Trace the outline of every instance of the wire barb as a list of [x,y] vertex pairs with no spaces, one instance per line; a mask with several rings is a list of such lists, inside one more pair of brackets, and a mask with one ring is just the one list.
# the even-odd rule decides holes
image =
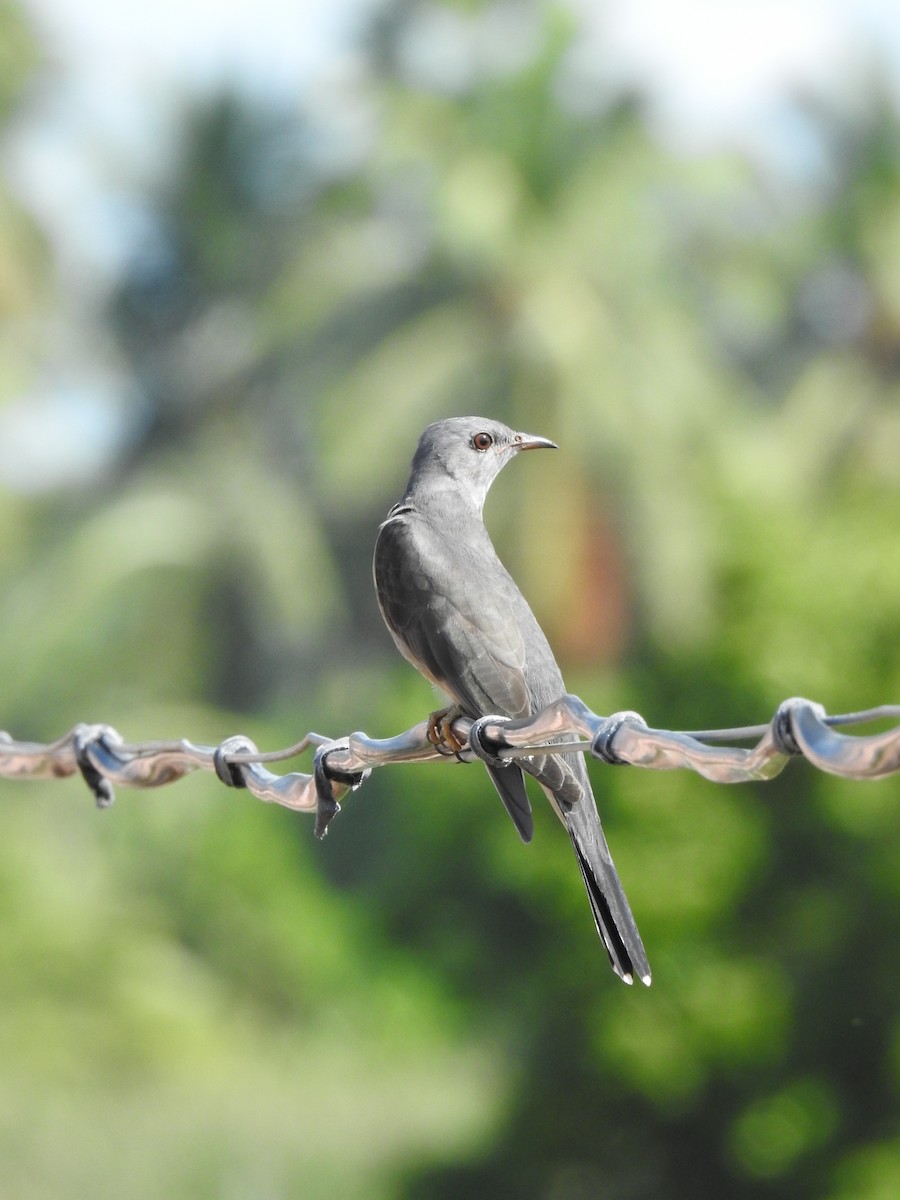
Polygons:
[[92,751],[98,754],[108,750],[104,740],[108,735],[115,741],[118,736],[110,726],[100,725],[78,725],[73,732],[73,752],[76,765],[84,781],[94,796],[97,807],[103,809],[111,807],[115,799],[114,790],[110,781],[92,759]]
[[256,746],[251,740],[243,735],[238,734],[225,739],[213,752],[213,767],[219,779],[227,786],[241,789],[247,786],[242,763],[235,760],[235,755],[253,755],[258,753]]
[[[900,772],[900,725],[865,737],[836,732],[841,727],[900,718],[900,705],[883,705],[860,712],[831,716],[816,702],[795,697],[780,704],[769,724],[719,730],[680,732],[649,728],[640,715],[628,710],[604,717],[593,712],[576,695],[566,695],[537,714],[516,720],[489,715],[474,721],[458,716],[452,730],[464,747],[459,756],[465,763],[480,759],[498,765],[545,752],[589,753],[603,763],[658,770],[690,769],[715,783],[732,783],[772,779],[792,757],[800,756],[817,769],[849,779],[876,779]],[[287,750],[260,752],[249,738],[236,734],[214,747],[196,745],[187,740],[129,744],[109,725],[78,724],[66,735],[49,744],[19,742],[0,730],[0,779],[54,779],[80,774],[100,807],[112,805],[115,787],[149,788],[170,784],[197,770],[210,771],[229,787],[246,788],[257,800],[316,814],[315,836],[323,837],[345,794],[361,786],[375,767],[410,762],[457,762],[440,754],[429,740],[425,721],[394,737],[378,740],[358,731],[337,740],[312,732]],[[312,773],[274,774],[262,764],[296,756],[315,747]],[[757,739],[750,748],[719,743]]]
[[623,711],[605,719],[591,741],[590,750],[592,755],[610,765],[628,765],[626,760],[620,757],[614,750],[612,745],[613,741],[623,724],[628,721],[639,727],[647,729],[647,722],[635,711]]
[[473,722],[468,732],[468,740],[471,751],[480,759],[491,766],[500,767],[506,767],[510,765],[511,759],[501,757],[500,753],[509,746],[501,732],[499,737],[487,738],[486,729],[488,725],[492,725],[496,728],[508,724],[509,719],[501,716],[491,715],[479,718]]

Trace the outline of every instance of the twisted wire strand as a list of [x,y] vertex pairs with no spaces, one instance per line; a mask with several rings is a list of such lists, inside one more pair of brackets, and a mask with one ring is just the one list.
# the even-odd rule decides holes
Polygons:
[[[638,713],[627,711],[607,716],[597,715],[576,695],[567,695],[535,715],[517,720],[488,716],[474,722],[460,715],[451,727],[464,748],[457,756],[430,742],[427,720],[389,739],[374,739],[360,731],[335,740],[311,731],[291,747],[263,753],[242,734],[225,739],[217,746],[198,745],[186,739],[127,743],[111,725],[82,723],[51,743],[20,742],[0,732],[0,779],[46,779],[81,775],[101,808],[112,804],[115,787],[151,788],[170,784],[197,770],[212,771],[225,785],[245,788],[258,800],[316,814],[316,835],[323,836],[344,795],[362,785],[373,769],[392,764],[439,761],[513,760],[546,751],[586,753],[610,765],[630,765],[656,770],[691,769],[713,783],[735,783],[771,779],[782,771],[790,757],[802,757],[818,770],[856,780],[882,778],[900,771],[900,725],[867,736],[838,733],[839,728],[900,718],[900,705],[884,704],[859,712],[829,716],[820,704],[800,698],[785,700],[768,723],[727,729],[678,732],[650,728]],[[283,761],[314,751],[313,772],[272,773],[265,764]],[[751,748],[727,744],[754,739]]]

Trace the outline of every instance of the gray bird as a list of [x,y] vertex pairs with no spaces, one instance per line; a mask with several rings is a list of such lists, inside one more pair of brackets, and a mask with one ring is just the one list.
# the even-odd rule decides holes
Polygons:
[[[549,439],[516,432],[496,421],[476,417],[444,419],[429,426],[419,440],[406,490],[380,527],[374,554],[375,587],[383,618],[399,650],[416,669],[449,697],[452,707],[432,716],[430,729],[455,749],[450,723],[459,712],[472,719],[489,714],[517,718],[535,713],[566,693],[563,679],[549,644],[530,607],[498,557],[482,520],[482,510],[489,488],[499,472],[521,450],[556,447]],[[648,986],[651,978],[647,957],[602,830],[583,756],[571,753],[522,759],[502,767],[487,766],[494,784],[523,841],[533,838],[533,819],[522,770],[536,778],[570,836],[589,897],[594,920],[615,972],[629,984],[636,974]]]

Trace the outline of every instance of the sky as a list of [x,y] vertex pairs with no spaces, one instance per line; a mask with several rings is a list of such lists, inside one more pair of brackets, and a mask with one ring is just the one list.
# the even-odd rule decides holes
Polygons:
[[[60,294],[89,309],[92,293],[98,304],[142,233],[141,186],[159,174],[171,154],[183,99],[235,85],[250,95],[294,103],[341,94],[363,68],[354,41],[382,0],[154,0],[153,5],[123,5],[120,0],[21,0],[35,25],[46,65],[0,151],[0,164],[9,186],[35,217],[53,248]],[[568,0],[579,27],[569,58],[565,97],[574,107],[599,91],[636,86],[646,97],[650,127],[677,153],[692,154],[737,145],[772,171],[814,172],[816,152],[788,100],[800,91],[833,98],[850,106],[876,63],[900,107],[900,0]],[[64,477],[66,461],[88,472],[106,454],[121,381],[95,354],[89,379],[81,376],[71,347],[78,342],[77,321],[60,321],[70,345],[57,346],[58,378],[48,369],[41,392],[0,410],[0,478],[12,486],[49,487]],[[500,0],[470,30],[463,54],[451,35],[454,13],[436,1],[423,5],[408,48],[416,70],[438,86],[453,87],[479,39],[490,38],[510,54],[524,53],[544,10],[528,0]],[[48,416],[60,434],[56,459],[47,443]],[[32,446],[38,428],[43,471],[35,470]]]

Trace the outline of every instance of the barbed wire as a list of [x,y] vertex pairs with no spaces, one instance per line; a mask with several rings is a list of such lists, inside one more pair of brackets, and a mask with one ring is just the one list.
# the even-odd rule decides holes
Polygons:
[[[11,779],[53,779],[81,775],[100,807],[112,805],[115,787],[151,788],[170,784],[197,770],[212,771],[227,786],[244,788],[261,801],[316,814],[315,834],[321,839],[346,793],[360,787],[375,768],[398,763],[483,760],[495,766],[546,752],[582,752],[610,765],[631,765],[655,770],[690,769],[716,784],[770,779],[780,774],[790,757],[801,756],[821,771],[857,780],[881,778],[900,771],[900,725],[866,737],[835,732],[840,727],[900,718],[900,705],[883,705],[860,712],[829,716],[821,704],[797,697],[781,703],[769,723],[728,729],[676,732],[650,728],[638,712],[624,711],[606,717],[595,713],[576,695],[567,695],[535,715],[515,720],[488,715],[474,721],[459,715],[450,726],[462,749],[456,752],[430,741],[432,723],[426,720],[389,739],[373,739],[361,731],[336,739],[311,732],[291,747],[263,753],[243,734],[227,738],[217,746],[197,745],[188,740],[127,743],[110,724],[80,724],[52,743],[19,742],[0,731],[0,777]],[[312,773],[274,774],[264,765],[289,759],[313,750]],[[721,744],[755,739],[750,749]]]

